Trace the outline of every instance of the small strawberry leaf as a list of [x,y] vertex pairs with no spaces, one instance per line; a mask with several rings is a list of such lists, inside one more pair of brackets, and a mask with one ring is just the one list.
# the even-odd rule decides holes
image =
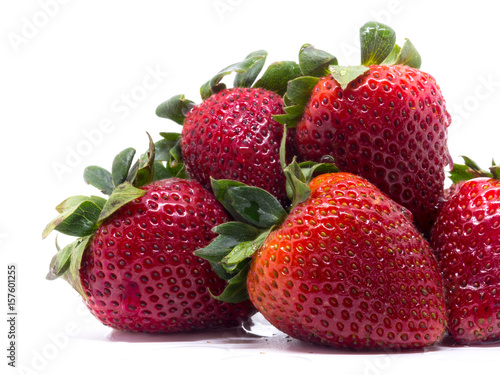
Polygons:
[[114,187],[118,186],[126,180],[128,174],[132,164],[134,157],[136,153],[136,150],[132,148],[127,148],[116,155],[113,160],[111,172],[112,179]]
[[247,58],[241,62],[233,64],[223,69],[210,80],[200,87],[200,94],[203,101],[208,98],[215,93],[217,93],[225,89],[226,85],[220,82],[224,76],[228,75],[234,72],[239,73],[244,73],[250,70],[255,65],[259,66],[259,62],[267,57],[267,51],[256,51],[255,53],[251,53],[248,58]]
[[238,243],[237,245],[233,247],[229,254],[228,254],[222,259],[221,263],[227,272],[234,272],[241,264],[245,260],[252,257],[255,252],[260,248],[271,231],[271,228],[259,234],[256,238],[251,240]]
[[328,69],[330,65],[337,65],[338,61],[336,57],[324,51],[315,48],[309,44],[304,44],[301,48],[299,54],[299,65],[303,76],[323,77],[330,73]]
[[46,238],[54,229],[61,233],[72,236],[81,237],[89,235],[93,233],[97,227],[97,222],[102,208],[100,200],[84,196],[76,196],[67,199],[59,205],[58,212],[61,213],[46,226],[42,234],[42,238]]
[[110,216],[120,208],[126,204],[134,200],[143,196],[146,192],[146,191],[135,187],[128,182],[125,182],[120,185],[116,187],[104,206],[98,220],[99,223],[103,221]]
[[228,199],[233,209],[249,224],[261,228],[268,228],[274,225],[278,225],[283,221],[287,214],[277,199],[271,194],[265,190],[260,188],[249,186],[239,186],[229,188],[227,192]]
[[455,163],[452,170],[450,172],[450,178],[453,183],[457,183],[461,181],[467,181],[471,179],[476,177],[468,166]]
[[88,184],[93,186],[100,190],[103,194],[110,195],[114,187],[112,179],[112,174],[107,170],[101,167],[95,166],[87,166],[84,171],[84,181]]
[[320,80],[316,77],[308,77],[300,77],[293,80],[288,83],[287,90],[287,95],[290,100],[294,103],[298,105],[304,106],[308,103],[310,96],[311,92],[318,82]]
[[396,41],[396,34],[394,30],[388,26],[377,22],[366,22],[360,29],[361,55],[361,64],[365,66],[376,65],[382,63],[389,55],[393,49]]
[[408,38],[406,40],[397,57],[395,64],[406,65],[414,68],[419,69],[421,65],[421,57],[415,47]]
[[259,80],[255,83],[253,87],[266,89],[274,92],[281,96],[283,96],[286,92],[288,82],[300,76],[301,72],[298,64],[292,61],[284,61],[280,62],[276,62],[270,65]]
[[234,276],[228,280],[228,284],[224,291],[219,295],[213,295],[210,291],[210,293],[214,299],[231,303],[239,303],[244,301],[248,299],[248,294],[246,286],[246,281],[248,273],[250,268],[250,263],[247,259],[245,266]]
[[49,272],[46,277],[47,280],[54,280],[59,277],[66,272],[69,267],[70,263],[71,255],[73,251],[76,241],[71,243],[65,247],[61,250],[58,243],[56,238],[56,244],[57,252],[52,259],[49,268]]
[[307,184],[316,176],[321,174],[330,173],[336,173],[339,171],[338,167],[334,165],[332,160],[332,163],[319,163],[307,161],[305,162],[299,163],[300,170],[304,176],[305,181]]
[[254,64],[244,72],[238,72],[235,77],[233,84],[234,87],[251,87],[254,82],[261,71],[265,63],[267,55],[267,51],[260,50],[251,53],[244,59],[246,60],[250,59],[254,57],[258,57],[258,59],[255,64]]
[[154,176],[153,181],[157,181],[173,177],[161,161],[155,160],[154,163]]
[[210,262],[219,263],[230,253],[232,248],[242,242],[252,240],[258,237],[261,231],[244,223],[232,221],[233,222],[224,223],[214,228],[214,232],[220,234],[212,240],[209,245],[203,248],[195,250],[194,254]]
[[461,156],[464,160],[465,164],[460,164],[454,163],[453,168],[450,172],[450,178],[453,183],[457,183],[461,181],[467,181],[474,178],[479,177],[495,177],[491,172],[484,170],[475,162],[471,159],[465,156]]
[[310,190],[305,180],[305,177],[300,167],[294,158],[292,162],[284,170],[286,178],[286,188],[287,194],[292,203],[290,209],[292,209],[300,203],[304,201],[308,198],[310,194]]
[[344,89],[353,81],[357,78],[362,75],[370,68],[366,66],[347,66],[331,65],[330,69],[332,77],[335,79],[342,89]]
[[492,177],[496,179],[500,179],[500,165],[496,165],[496,164],[494,160],[492,160],[492,165],[489,169],[491,174],[492,174]]
[[384,60],[381,64],[382,65],[392,65],[396,64],[396,62],[401,51],[401,47],[399,45],[395,44],[392,51],[391,52]]
[[275,115],[272,116],[274,120],[281,124],[285,125],[289,127],[294,127],[302,117],[304,109],[304,105],[292,105],[284,108],[285,114]]
[[133,184],[135,187],[139,188],[153,182],[155,173],[154,171],[155,149],[155,145],[149,133],[147,133],[149,140],[149,148],[148,152],[142,155],[138,162],[138,165],[136,173],[134,177]]
[[228,192],[230,188],[238,186],[247,186],[243,183],[238,181],[226,179],[222,179],[216,180],[211,177],[211,185],[213,193],[216,198],[226,209],[235,220],[240,221],[245,221],[232,206],[232,203],[228,195]]
[[169,119],[175,122],[180,125],[183,125],[186,116],[189,111],[193,108],[195,104],[190,100],[186,99],[184,95],[177,95],[160,104],[156,109],[156,115],[160,117]]
[[79,273],[83,254],[92,236],[85,236],[78,239],[71,244],[71,249],[70,263],[66,271],[60,276],[66,280],[86,301],[87,297],[83,290]]
[[159,133],[164,138],[155,143],[155,160],[164,161],[170,161],[172,157],[171,151],[179,142],[181,137],[181,133]]

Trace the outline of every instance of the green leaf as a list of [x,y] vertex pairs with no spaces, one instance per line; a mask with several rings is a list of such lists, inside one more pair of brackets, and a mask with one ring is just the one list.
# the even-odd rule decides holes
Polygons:
[[125,181],[131,167],[136,150],[132,148],[127,148],[116,155],[113,161],[112,166],[111,174],[112,176],[113,186],[116,187]]
[[261,233],[261,230],[242,222],[230,221],[231,222],[224,223],[217,226],[213,229],[214,232],[220,235],[231,237],[239,242],[251,240],[258,237]]
[[155,145],[149,133],[147,133],[149,140],[149,149],[147,153],[142,155],[139,161],[138,167],[133,181],[133,185],[138,188],[146,185],[152,182],[154,179],[155,172],[154,171],[155,149]]
[[491,172],[484,170],[473,160],[466,156],[460,156],[464,159],[465,165],[454,163],[451,171],[450,172],[450,178],[453,183],[457,183],[461,181],[467,181],[474,178],[479,177],[488,177],[490,178],[495,176]]
[[211,293],[212,297],[218,300],[230,303],[239,303],[244,301],[248,299],[248,294],[246,286],[246,282],[248,273],[250,268],[250,262],[247,260],[247,264],[242,268],[240,272],[230,279],[226,288],[220,295],[216,296]]
[[267,52],[263,51],[257,51],[261,54],[255,54],[253,53],[249,55],[250,57],[246,59],[241,62],[233,64],[223,69],[210,80],[200,87],[200,92],[201,98],[204,100],[208,98],[213,94],[221,91],[225,89],[227,85],[220,83],[223,77],[232,73],[233,72],[241,73],[245,73],[261,60],[267,58]]
[[188,178],[185,169],[180,144],[181,138],[181,134],[177,133],[159,133],[163,138],[165,138],[155,143],[155,160],[158,160],[167,162],[166,167],[166,171],[170,177]]
[[419,69],[421,65],[421,57],[416,49],[409,39],[406,40],[396,60],[395,64],[406,65],[414,68]]
[[233,209],[248,223],[257,227],[266,228],[279,224],[283,221],[287,214],[277,199],[271,194],[265,190],[260,188],[249,186],[238,186],[229,188],[227,193]]
[[287,164],[286,159],[286,155],[287,135],[287,128],[285,125],[283,128],[283,134],[281,139],[279,151],[280,165],[283,170],[285,168]]
[[289,81],[299,77],[301,74],[298,64],[292,61],[284,61],[280,62],[276,62],[270,65],[259,80],[255,83],[253,87],[261,88],[272,91],[282,96],[286,93],[287,85]]
[[470,168],[465,165],[455,164],[454,164],[453,168],[450,172],[450,179],[451,179],[453,183],[457,183],[461,181],[467,181],[475,177],[475,175],[471,172]]
[[97,223],[101,210],[101,206],[92,199],[84,196],[76,196],[67,199],[59,205],[57,209],[60,214],[47,225],[42,234],[42,238],[46,238],[54,229],[61,233],[72,236],[81,237],[93,234],[97,227]]
[[175,147],[179,142],[181,137],[181,133],[160,133],[163,139],[155,143],[155,160],[164,161],[171,161],[171,149]]
[[304,175],[299,165],[296,161],[295,157],[292,162],[284,169],[287,185],[287,193],[291,201],[292,201],[291,208],[295,207],[300,203],[304,201],[308,198],[310,194],[310,190],[307,183]]
[[98,196],[89,196],[90,200],[93,202],[102,210],[106,202],[106,199],[103,198]]
[[223,205],[233,218],[237,221],[243,221],[243,219],[238,213],[232,206],[231,200],[228,194],[229,189],[233,187],[242,186],[247,186],[243,183],[238,181],[226,179],[222,179],[216,180],[211,177],[211,185],[214,195],[219,202]]
[[107,195],[111,194],[114,187],[112,179],[112,174],[104,168],[96,166],[87,166],[84,171],[84,181],[100,190],[103,193]]
[[169,178],[173,177],[175,176],[171,175],[167,169],[161,161],[155,160],[154,163],[154,176],[153,181],[158,181]]
[[307,161],[308,162],[303,162],[299,164],[300,169],[304,177],[306,183],[308,184],[315,176],[327,173],[335,173],[339,171],[338,167],[332,163],[319,163]]
[[296,126],[297,122],[301,119],[304,111],[304,105],[293,105],[284,108],[285,114],[275,115],[272,116],[274,120],[280,123],[289,127]]
[[394,30],[388,26],[377,22],[368,22],[360,28],[361,55],[361,64],[366,66],[375,65],[382,63],[392,51],[396,41],[396,34]]
[[330,73],[328,67],[331,65],[337,65],[338,61],[336,57],[324,51],[315,48],[309,44],[304,44],[301,48],[299,55],[299,65],[303,76],[323,77]]
[[401,47],[399,45],[395,44],[392,51],[391,52],[381,64],[384,65],[392,65],[396,64],[396,62],[401,51]]
[[193,101],[186,99],[184,95],[177,95],[160,104],[156,109],[156,115],[160,117],[169,119],[179,124],[179,125],[183,125],[185,118],[187,114],[195,105]]
[[135,187],[128,182],[125,182],[120,185],[116,187],[111,195],[107,201],[98,219],[99,223],[103,221],[110,216],[120,208],[126,204],[134,200],[143,196],[147,192],[143,190]]
[[332,76],[337,82],[343,90],[353,81],[357,78],[362,75],[370,68],[366,66],[343,66],[335,65],[337,66],[331,65],[330,69]]
[[194,254],[208,261],[216,263],[220,263],[225,256],[228,255],[232,248],[242,242],[252,240],[258,237],[261,231],[253,227],[241,222],[237,222],[233,221],[219,225],[213,229],[219,235],[212,240],[206,247],[195,250]]
[[244,72],[238,72],[235,77],[233,84],[234,87],[251,87],[254,82],[262,69],[265,63],[267,55],[267,52],[263,50],[259,50],[251,53],[245,58],[245,60],[250,59],[256,56],[258,59],[255,64],[248,69]]
[[266,231],[261,233],[258,237],[254,239],[249,241],[245,241],[241,242],[234,246],[230,253],[223,258],[221,262],[223,266],[228,272],[232,272],[245,260],[252,257],[255,252],[260,249],[265,240],[268,236],[271,230],[270,229]]
[[71,256],[72,253],[77,241],[72,242],[61,250],[58,244],[56,238],[56,247],[58,252],[54,256],[51,261],[49,268],[49,272],[46,277],[47,280],[54,280],[62,275],[69,268]]
[[492,160],[492,165],[489,169],[491,174],[492,174],[492,177],[496,179],[500,179],[500,165],[496,165],[496,164],[494,160]]
[[88,236],[77,239],[72,246],[71,251],[71,255],[69,267],[68,266],[67,271],[60,276],[64,279],[86,300],[87,298],[83,290],[82,286],[79,272],[81,267],[81,262],[83,254],[92,236]]
[[315,87],[319,80],[317,77],[299,77],[289,82],[287,88],[287,95],[290,100],[295,104],[305,106],[308,102],[310,98],[311,93],[314,87]]

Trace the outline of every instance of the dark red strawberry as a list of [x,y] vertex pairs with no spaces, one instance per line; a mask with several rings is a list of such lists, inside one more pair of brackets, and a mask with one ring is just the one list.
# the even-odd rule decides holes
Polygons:
[[[120,330],[140,332],[183,332],[209,328],[232,327],[239,325],[255,311],[249,301],[236,304],[222,302],[212,298],[211,293],[219,294],[228,284],[213,272],[208,262],[194,255],[194,250],[208,245],[216,235],[211,229],[230,220],[227,213],[215,197],[197,182],[173,177],[147,183],[139,189],[126,180],[130,163],[122,160],[131,160],[130,153],[122,154],[115,159],[112,174],[96,167],[86,169],[86,181],[112,192],[108,201],[95,197],[71,198],[60,206],[61,216],[50,224],[45,231],[44,237],[53,229],[69,234],[81,236],[76,242],[59,251],[52,264],[49,279],[61,276],[69,281],[75,289],[81,293],[89,309],[103,324]],[[137,169],[143,177],[150,172],[140,164]],[[157,161],[148,165],[160,167]],[[114,186],[112,181],[120,183]]]
[[449,330],[452,337],[458,342],[464,344],[475,344],[500,340],[500,175],[498,167],[492,168],[492,173],[480,170],[475,163],[466,158],[466,165],[455,165],[451,175],[455,183],[451,189],[440,211],[432,231],[431,242],[436,253],[443,273],[445,287],[447,294],[447,305],[449,313]]
[[279,151],[283,132],[283,125],[272,119],[272,115],[284,114],[282,98],[273,92],[258,88],[231,88],[214,94],[187,114],[182,131],[181,144],[182,155],[188,174],[207,188],[210,188],[210,178],[219,179],[231,179],[243,182],[248,185],[260,187],[267,190],[282,201],[286,198],[285,177],[281,168]]
[[[237,269],[221,298],[230,297],[232,301],[239,292],[242,299],[248,296],[240,291],[246,286],[249,298],[266,319],[281,331],[300,340],[342,348],[361,349],[404,349],[425,347],[439,342],[445,333],[445,303],[440,272],[430,246],[413,225],[411,213],[393,201],[365,179],[348,173],[332,173],[318,176],[309,183],[310,192],[288,214],[277,203],[260,196],[254,187],[230,186],[223,195],[222,202],[238,212],[250,224],[255,226],[255,237],[236,246],[220,259],[211,257],[214,244],[195,253],[220,264],[228,270]],[[242,224],[234,233],[225,233],[213,241],[220,247],[241,235],[245,228]],[[253,207],[255,202],[261,202],[259,209]]]
[[304,89],[304,81],[310,91],[301,117],[296,118],[297,143],[300,156],[303,160],[322,161],[327,156],[333,157],[334,162],[341,170],[362,176],[373,183],[394,200],[412,211],[417,225],[424,233],[428,233],[435,219],[437,203],[442,196],[445,176],[443,170],[450,160],[447,144],[447,129],[451,122],[440,88],[432,76],[420,70],[420,57],[408,40],[402,48],[395,46],[395,34],[389,27],[380,24],[370,23],[361,29],[362,66],[346,66],[331,65],[320,78],[303,77],[289,85],[288,97],[300,103],[300,95],[295,91]]
[[[283,101],[280,95],[286,91],[287,81],[296,77],[299,73],[298,65],[293,62],[281,62],[272,64],[257,82],[253,84],[263,65],[266,55],[265,51],[258,51],[249,55],[246,60],[223,70],[201,88],[202,103],[197,105],[185,99],[182,95],[173,97],[160,105],[156,111],[159,116],[171,119],[183,126],[180,144],[180,150],[188,175],[202,184],[205,188],[210,189],[210,179],[231,179],[262,188],[270,192],[282,202],[286,201],[285,179],[280,162],[280,147],[283,136],[283,125],[274,120],[272,116],[283,114]],[[287,153],[290,161],[295,153],[295,139],[291,131],[286,140]],[[238,72],[232,89],[219,82],[223,77],[232,72]]]

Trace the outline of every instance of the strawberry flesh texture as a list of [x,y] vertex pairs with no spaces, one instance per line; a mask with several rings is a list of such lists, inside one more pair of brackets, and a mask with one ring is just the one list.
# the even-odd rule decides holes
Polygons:
[[447,144],[447,130],[450,120],[441,92],[433,77],[416,69],[401,65],[391,66],[374,66],[363,75],[359,77],[343,90],[331,76],[323,77],[314,88],[303,117],[297,126],[297,141],[301,157],[305,160],[321,161],[324,155],[332,155],[340,170],[360,175],[376,185],[387,195],[412,211],[417,226],[424,233],[428,233],[436,215],[436,207],[443,191],[444,179],[444,168],[450,160]]
[[260,250],[254,255],[247,283],[250,298],[260,312],[276,327],[293,337],[309,342],[354,349],[401,348],[418,348],[434,344],[443,336],[445,329],[445,305],[441,279],[436,261],[426,240],[422,238],[408,219],[411,215],[384,195],[365,180],[350,174],[340,173],[316,177],[310,184],[312,191],[310,198],[295,208],[280,228],[270,234]]
[[279,150],[283,132],[283,126],[272,119],[271,115],[284,114],[282,98],[273,92],[261,89],[243,88],[233,88],[224,90],[211,96],[200,105],[195,107],[187,114],[182,131],[181,149],[188,174],[199,182],[206,188],[210,189],[210,177],[217,179],[230,179],[239,181],[251,186],[259,187],[268,191],[284,203],[286,196],[285,177],[280,164]]
[[441,209],[432,231],[431,242],[436,252],[443,273],[449,313],[449,330],[452,337],[458,342],[464,344],[474,344],[500,340],[500,180],[485,178],[478,178],[466,182],[462,182],[455,186]]
[[174,178],[156,182],[145,187],[146,195],[124,206],[99,227],[90,245],[83,254],[80,276],[90,311],[104,324],[119,330],[142,332],[182,332],[202,329],[237,326],[255,310],[248,302],[237,304],[223,303],[212,298],[209,293],[220,294],[227,284],[213,272],[208,262],[193,255],[195,249],[206,246],[215,235],[210,229],[229,220],[227,214],[214,197],[197,182]]

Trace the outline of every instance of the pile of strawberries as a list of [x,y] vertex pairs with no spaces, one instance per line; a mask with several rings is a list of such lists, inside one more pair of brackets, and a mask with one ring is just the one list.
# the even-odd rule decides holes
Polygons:
[[[91,312],[105,325],[122,330],[140,332],[178,332],[238,326],[258,311],[280,331],[303,341],[349,349],[412,349],[437,344],[447,335],[460,344],[475,344],[500,340],[500,167],[483,170],[467,157],[464,165],[453,164],[447,146],[450,118],[440,88],[432,76],[420,70],[421,58],[409,39],[398,47],[394,30],[384,24],[369,22],[361,28],[361,66],[341,66],[333,55],[304,44],[296,61],[272,62],[261,75],[267,54],[264,50],[251,53],[241,62],[228,66],[201,87],[201,104],[196,104],[179,94],[159,105],[156,114],[183,125],[182,133],[161,133],[162,138],[155,142],[150,138],[149,151],[135,158],[136,150],[128,148],[116,155],[110,170],[95,166],[85,168],[84,180],[109,196],[73,196],[56,207],[59,215],[44,228],[44,238],[53,230],[78,238],[58,251],[51,263],[48,279],[64,278],[80,293]],[[445,168],[449,166],[453,186],[445,190]],[[234,86],[228,89],[222,79],[235,72]]]

